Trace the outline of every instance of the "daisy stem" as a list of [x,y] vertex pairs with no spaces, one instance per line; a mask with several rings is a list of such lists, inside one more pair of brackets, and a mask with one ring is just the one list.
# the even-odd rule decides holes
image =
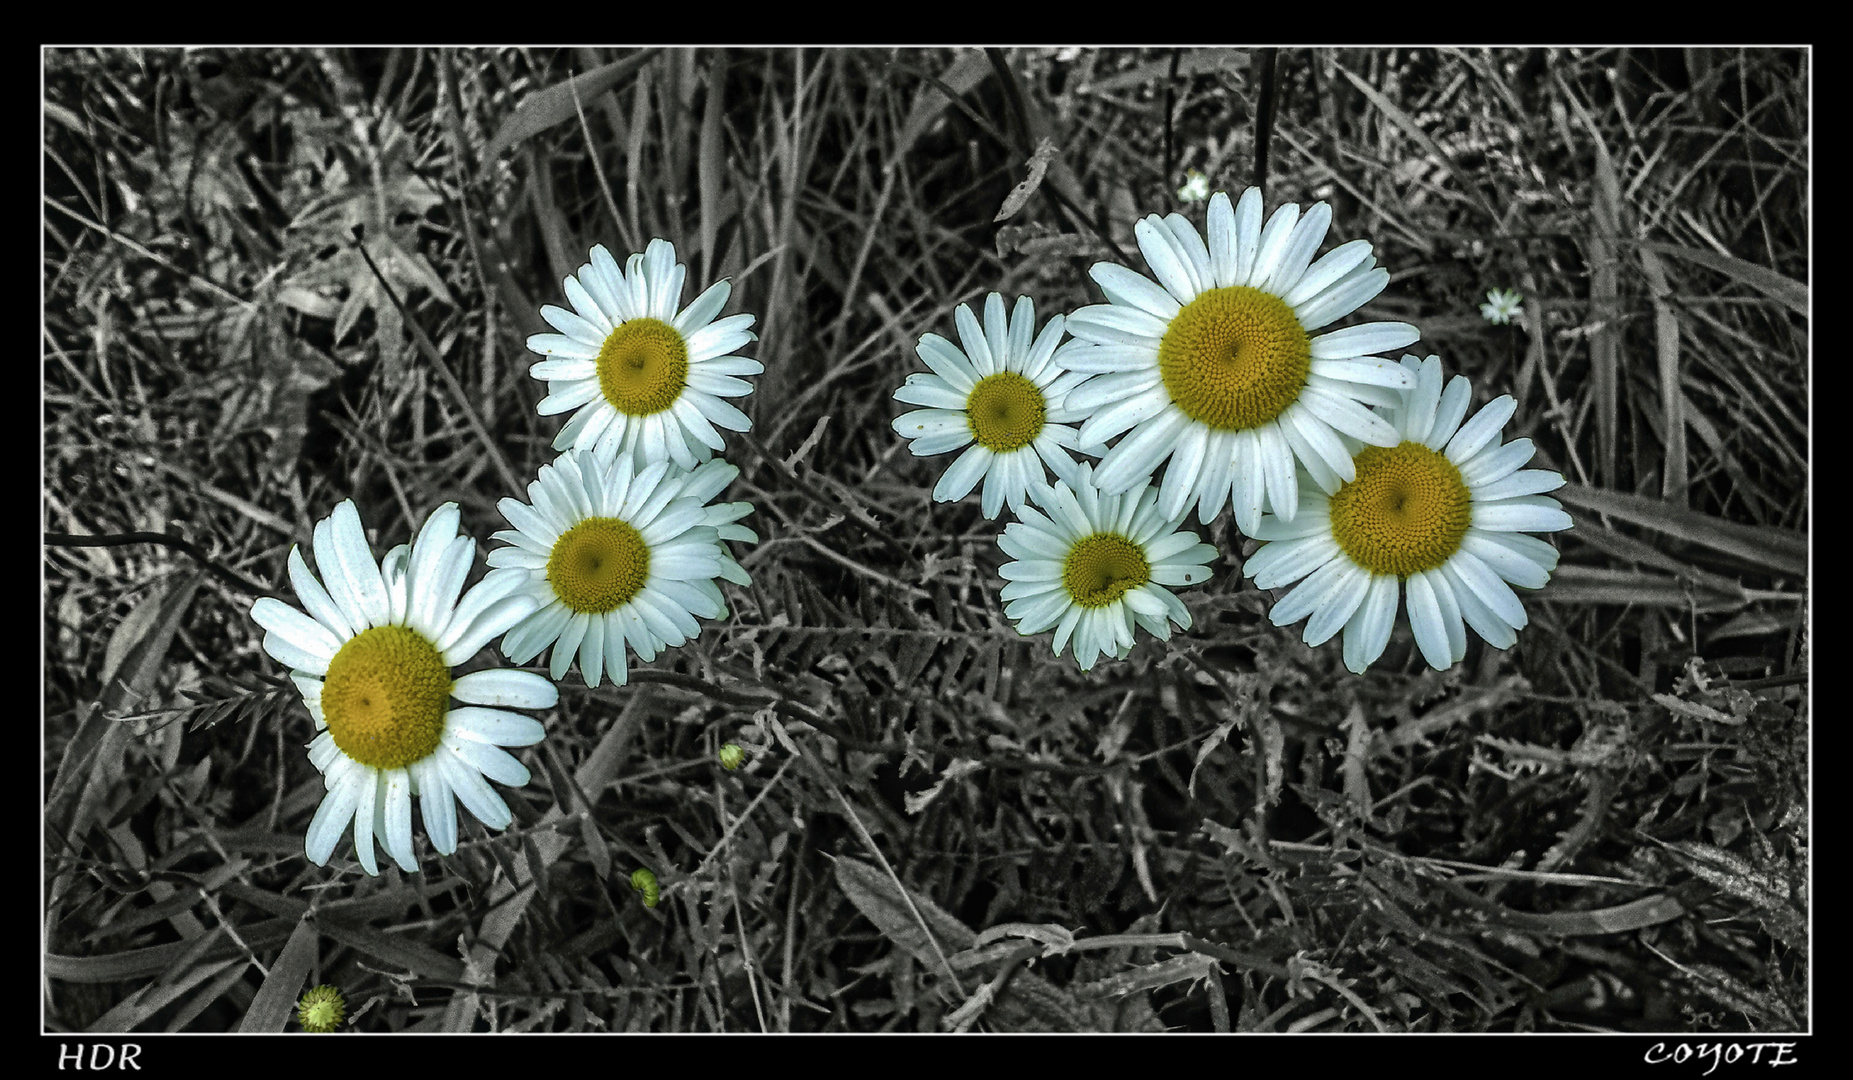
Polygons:
[[1255,62],[1258,69],[1256,80],[1260,86],[1255,121],[1255,162],[1252,183],[1260,192],[1265,203],[1269,158],[1269,148],[1276,105],[1276,95],[1278,47],[1269,47],[1261,50]]
[[112,547],[140,543],[153,543],[179,551],[189,556],[217,577],[252,596],[288,599],[285,594],[257,583],[214,561],[187,540],[170,534],[150,532],[137,532],[122,534],[88,535],[48,532],[43,534],[43,544],[52,547]]

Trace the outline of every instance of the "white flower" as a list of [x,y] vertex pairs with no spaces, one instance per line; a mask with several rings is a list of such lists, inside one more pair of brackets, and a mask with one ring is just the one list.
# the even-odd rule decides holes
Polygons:
[[1487,322],[1502,326],[1521,314],[1522,296],[1515,290],[1502,290],[1494,289],[1486,293],[1488,302],[1480,305],[1480,312]]
[[1209,197],[1209,180],[1207,176],[1194,170],[1188,170],[1186,182],[1178,191],[1178,197],[1180,201],[1189,202],[1201,201]]
[[1403,405],[1384,412],[1402,440],[1394,447],[1362,447],[1355,457],[1355,477],[1329,498],[1317,489],[1303,489],[1298,514],[1291,523],[1267,516],[1252,536],[1267,542],[1247,561],[1243,572],[1264,590],[1301,582],[1270,611],[1272,623],[1283,626],[1311,615],[1303,634],[1307,645],[1319,645],[1344,629],[1344,664],[1359,674],[1384,651],[1397,613],[1400,583],[1406,583],[1409,618],[1418,647],[1431,666],[1443,670],[1465,657],[1467,641],[1462,621],[1497,649],[1510,648],[1528,618],[1512,586],[1543,588],[1559,557],[1550,544],[1524,533],[1570,529],[1573,521],[1556,500],[1543,496],[1566,482],[1555,471],[1520,469],[1535,453],[1529,438],[1501,444],[1499,434],[1516,407],[1510,395],[1495,399],[1462,425],[1472,395],[1468,380],[1456,375],[1443,391],[1441,359],[1405,357],[1401,364],[1416,377]]
[[753,509],[749,503],[705,504],[739,474],[736,466],[716,458],[689,473],[666,460],[635,469],[631,457],[610,449],[599,454],[573,450],[542,469],[528,488],[529,504],[505,497],[497,506],[514,528],[493,535],[513,546],[494,549],[486,560],[495,568],[486,578],[534,601],[537,609],[506,635],[501,650],[514,662],[523,665],[551,645],[550,675],[560,681],[576,657],[585,684],[596,687],[604,674],[621,686],[627,681],[626,643],[646,663],[664,649],[681,645],[700,634],[696,616],[719,619],[728,613],[716,577],[747,585],[750,579],[722,544],[722,539],[756,540],[751,530],[733,523]]
[[1233,209],[1225,192],[1213,195],[1208,210],[1208,244],[1182,215],[1150,216],[1134,226],[1140,247],[1159,284],[1116,264],[1098,263],[1089,271],[1109,301],[1070,314],[1066,329],[1076,339],[1059,349],[1056,359],[1075,371],[1102,375],[1069,394],[1069,412],[1087,417],[1078,434],[1079,450],[1097,454],[1105,440],[1128,433],[1104,454],[1095,474],[1102,491],[1117,494],[1147,479],[1169,457],[1159,503],[1167,515],[1181,514],[1194,502],[1201,522],[1211,521],[1229,497],[1240,530],[1252,534],[1265,505],[1290,521],[1298,504],[1297,459],[1329,493],[1352,472],[1339,432],[1376,445],[1393,445],[1395,432],[1366,405],[1393,404],[1409,377],[1395,362],[1366,354],[1411,345],[1420,334],[1408,323],[1373,322],[1310,336],[1375,297],[1388,283],[1388,271],[1373,266],[1369,241],[1351,240],[1313,261],[1332,217],[1327,203],[1317,203],[1302,217],[1296,204],[1282,205],[1263,226],[1261,194],[1250,187]]
[[677,313],[686,272],[669,241],[652,239],[645,254],[633,254],[622,271],[603,245],[592,248],[591,261],[562,284],[573,311],[546,304],[540,315],[561,333],[532,335],[527,342],[529,350],[550,358],[531,365],[529,376],[549,382],[549,393],[538,405],[542,416],[577,410],[554,439],[554,449],[619,449],[634,456],[639,468],[667,459],[688,470],[725,446],[717,427],[746,432],[751,421],[724,398],[746,396],[753,387],[739,377],[762,373],[760,361],[730,354],[756,338],[748,329],[754,317],[745,313],[714,320],[731,293],[728,281],[717,282]]
[[1034,311],[1029,297],[1018,298],[1013,315],[1006,319],[1003,298],[994,292],[985,300],[983,328],[967,305],[960,304],[954,315],[964,350],[936,334],[924,334],[915,351],[934,373],[914,373],[893,395],[899,401],[928,407],[904,413],[893,421],[894,431],[911,440],[910,451],[917,456],[940,454],[972,444],[944,473],[932,493],[937,502],[957,501],[984,479],[981,507],[986,518],[994,518],[1006,502],[1014,509],[1022,508],[1030,484],[1044,481],[1043,463],[1059,478],[1071,477],[1077,462],[1067,451],[1075,446],[1076,431],[1063,405],[1067,394],[1089,376],[1067,372],[1053,357],[1063,330],[1064,317],[1056,314],[1033,341]]
[[454,854],[458,843],[454,796],[488,827],[501,830],[511,822],[510,809],[484,778],[517,788],[527,783],[529,770],[499,747],[533,745],[545,735],[541,723],[504,708],[548,708],[557,702],[557,688],[539,675],[503,669],[478,670],[453,679],[451,671],[534,609],[535,601],[487,579],[458,598],[474,558],[475,540],[458,532],[459,510],[449,502],[432,512],[412,545],[399,545],[376,564],[352,501],[344,501],[314,528],[313,548],[323,580],[319,581],[294,546],[287,561],[292,586],[308,615],[272,597],[256,600],[250,615],[266,632],[263,649],[289,668],[320,733],[308,746],[310,761],[323,773],[326,793],[308,829],[304,849],[312,862],[325,865],[342,833],[353,823],[356,855],[367,874],[376,874],[375,840],[406,872],[418,870],[412,841],[411,797],[418,796],[427,834],[440,854]]
[[1017,511],[1020,520],[1007,525],[998,543],[1015,561],[1003,565],[998,573],[1009,582],[1000,593],[1020,634],[1032,635],[1054,627],[1053,653],[1059,656],[1072,635],[1075,659],[1084,672],[1102,655],[1123,659],[1133,646],[1135,623],[1161,640],[1169,639],[1171,622],[1186,630],[1193,624],[1189,611],[1168,588],[1199,584],[1210,578],[1208,565],[1219,552],[1189,530],[1179,530],[1180,516],[1166,516],[1158,509],[1158,491],[1142,484],[1119,496],[1102,495],[1092,482],[1090,466],[1081,464],[1073,483],[1061,480],[1052,488],[1038,482],[1030,490],[1040,511],[1028,505]]

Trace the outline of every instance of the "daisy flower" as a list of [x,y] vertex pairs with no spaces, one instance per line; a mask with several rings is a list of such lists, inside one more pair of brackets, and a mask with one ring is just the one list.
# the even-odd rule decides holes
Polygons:
[[454,854],[459,840],[454,797],[487,826],[502,830],[512,821],[509,808],[484,777],[515,788],[527,784],[529,770],[499,747],[532,745],[544,736],[542,724],[504,708],[548,708],[557,702],[557,688],[539,675],[502,669],[479,670],[455,678],[450,671],[533,610],[536,601],[488,579],[462,592],[476,550],[473,537],[458,534],[458,507],[448,502],[431,513],[412,545],[399,545],[376,563],[352,501],[344,501],[313,529],[313,545],[320,581],[294,546],[287,561],[291,584],[306,613],[271,597],[253,604],[251,617],[267,631],[262,647],[289,668],[320,733],[308,746],[310,762],[323,773],[326,793],[308,829],[304,846],[310,861],[324,866],[351,821],[357,858],[368,875],[377,874],[375,841],[407,872],[418,870],[412,839],[411,799],[417,795],[427,835],[440,854]]
[[1181,516],[1166,516],[1158,506],[1159,491],[1142,484],[1120,495],[1103,495],[1093,483],[1089,465],[1080,464],[1072,481],[1032,485],[1031,495],[1041,512],[1027,505],[1016,512],[1021,520],[1008,524],[997,542],[1015,561],[1004,564],[998,573],[1009,582],[1002,590],[1006,616],[1016,621],[1019,634],[1032,635],[1054,627],[1053,652],[1059,657],[1072,636],[1078,667],[1088,671],[1100,655],[1123,659],[1133,646],[1135,624],[1161,640],[1169,639],[1171,622],[1186,630],[1193,624],[1189,611],[1168,588],[1204,583],[1218,550],[1188,530],[1180,530]]
[[1521,313],[1522,296],[1515,290],[1495,290],[1487,291],[1487,303],[1480,305],[1480,312],[1487,322],[1498,325],[1505,325]]
[[527,348],[549,358],[533,364],[528,374],[550,385],[537,410],[546,416],[577,410],[554,439],[553,449],[618,449],[634,455],[640,467],[665,459],[690,470],[725,445],[717,427],[740,432],[750,429],[749,417],[723,399],[750,394],[752,385],[737,377],[761,374],[764,366],[757,360],[730,354],[757,337],[748,330],[755,317],[739,314],[715,320],[731,293],[728,281],[717,282],[677,313],[686,271],[669,242],[653,238],[644,254],[632,254],[623,270],[603,245],[593,247],[590,262],[562,282],[572,310],[546,304],[539,313],[560,333],[529,336]]
[[1166,515],[1180,515],[1195,502],[1200,522],[1209,523],[1229,498],[1240,530],[1251,534],[1265,506],[1290,521],[1299,502],[1295,462],[1320,462],[1311,475],[1350,480],[1352,464],[1337,435],[1345,433],[1371,445],[1395,445],[1395,432],[1366,406],[1393,404],[1409,377],[1395,362],[1367,354],[1410,345],[1420,334],[1408,323],[1368,322],[1315,336],[1314,332],[1357,309],[1384,289],[1389,272],[1373,265],[1370,242],[1354,239],[1313,260],[1332,218],[1328,204],[1318,202],[1302,216],[1296,203],[1281,206],[1263,226],[1261,193],[1250,187],[1232,209],[1227,193],[1216,192],[1208,206],[1208,243],[1182,215],[1149,216],[1134,227],[1139,246],[1158,283],[1114,263],[1097,263],[1090,272],[1109,303],[1081,308],[1067,318],[1071,340],[1055,357],[1073,371],[1100,375],[1069,395],[1068,409],[1085,419],[1078,434],[1079,449],[1091,454],[1116,435],[1126,436],[1105,452],[1094,475],[1103,492],[1120,493],[1147,479],[1169,458],[1158,501]]
[[1252,536],[1267,542],[1247,561],[1243,572],[1264,590],[1301,582],[1271,610],[1271,622],[1283,626],[1310,616],[1303,640],[1317,646],[1344,629],[1344,665],[1361,674],[1385,649],[1398,608],[1399,585],[1406,583],[1408,615],[1417,645],[1432,668],[1445,669],[1463,658],[1468,645],[1462,621],[1495,648],[1509,648],[1528,618],[1511,585],[1541,589],[1558,563],[1558,553],[1545,541],[1524,533],[1568,530],[1573,522],[1557,501],[1542,495],[1566,483],[1557,472],[1521,468],[1535,453],[1529,438],[1501,444],[1499,434],[1516,407],[1510,395],[1496,398],[1463,424],[1471,397],[1469,381],[1457,374],[1444,388],[1440,358],[1401,360],[1415,383],[1401,406],[1384,412],[1401,440],[1394,447],[1356,447],[1355,476],[1329,498],[1317,489],[1303,489],[1295,520],[1267,516]]
[[1053,316],[1033,341],[1034,313],[1031,298],[1021,296],[1007,319],[1002,296],[992,292],[985,301],[983,327],[967,305],[959,304],[954,317],[964,349],[936,334],[924,334],[915,351],[933,372],[911,374],[893,396],[901,402],[927,406],[898,416],[892,423],[916,457],[939,454],[970,445],[946,470],[932,492],[936,502],[958,501],[983,479],[981,507],[985,517],[994,519],[1006,502],[1014,509],[1022,508],[1030,484],[1044,480],[1044,463],[1059,479],[1071,476],[1077,461],[1067,452],[1075,446],[1076,431],[1064,409],[1064,399],[1088,376],[1069,372],[1053,358],[1063,331],[1063,316]]
[[1202,201],[1210,196],[1208,177],[1194,170],[1188,170],[1186,181],[1178,190],[1179,201],[1190,202]]
[[690,473],[665,460],[637,469],[631,456],[611,448],[601,452],[571,451],[542,469],[528,488],[529,504],[504,497],[497,506],[514,528],[492,534],[509,545],[489,553],[490,580],[535,603],[532,613],[509,631],[500,648],[513,663],[525,664],[551,645],[550,675],[562,680],[576,656],[585,685],[595,688],[605,674],[620,686],[627,681],[626,643],[644,662],[699,635],[697,617],[720,618],[728,612],[715,578],[748,584],[750,580],[721,543],[721,538],[754,540],[753,532],[733,522],[753,509],[749,503],[706,504],[739,473],[735,466],[716,458]]

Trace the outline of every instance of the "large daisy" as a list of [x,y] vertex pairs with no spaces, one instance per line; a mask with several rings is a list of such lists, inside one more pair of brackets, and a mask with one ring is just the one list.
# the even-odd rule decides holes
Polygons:
[[458,534],[458,508],[449,502],[432,512],[412,545],[399,545],[376,564],[352,501],[344,501],[313,530],[313,545],[320,581],[294,546],[287,561],[291,584],[307,614],[271,597],[255,601],[251,617],[267,631],[262,647],[287,666],[320,733],[308,747],[310,760],[324,776],[326,793],[304,837],[306,854],[317,865],[325,865],[341,835],[352,822],[356,856],[368,874],[377,874],[375,841],[407,872],[418,870],[412,839],[411,798],[417,795],[427,834],[438,853],[453,854],[459,841],[454,797],[489,828],[503,829],[512,821],[508,807],[486,780],[519,788],[529,780],[529,770],[500,747],[534,745],[545,733],[539,721],[504,709],[553,707],[557,688],[539,675],[503,669],[479,670],[455,678],[450,671],[530,612],[537,601],[487,579],[460,597],[476,551],[473,537]]
[[678,313],[686,271],[669,242],[653,238],[644,254],[632,254],[623,270],[602,245],[592,248],[590,263],[562,282],[572,310],[546,304],[540,315],[560,333],[532,335],[527,342],[529,350],[550,358],[533,364],[528,374],[550,384],[538,410],[544,416],[577,410],[554,439],[553,448],[618,448],[635,456],[639,467],[667,459],[689,470],[725,445],[716,427],[743,432],[751,426],[747,416],[723,398],[746,396],[753,387],[741,378],[763,372],[760,361],[730,354],[757,338],[748,330],[755,317],[739,314],[715,320],[731,293],[727,280],[716,282]]
[[1188,630],[1192,615],[1170,588],[1203,583],[1211,576],[1208,567],[1219,551],[1188,530],[1180,530],[1181,516],[1164,514],[1157,505],[1159,492],[1143,483],[1120,495],[1103,495],[1092,482],[1090,465],[1079,464],[1073,481],[1059,480],[1053,488],[1039,482],[1031,486],[1031,497],[1041,510],[1027,505],[1018,510],[1019,521],[1008,524],[997,542],[1015,561],[1003,565],[998,573],[1009,582],[1000,593],[1020,634],[1032,635],[1054,627],[1053,652],[1059,657],[1072,635],[1075,659],[1084,672],[1102,655],[1123,659],[1133,646],[1135,624],[1161,640],[1169,639],[1171,623]]
[[627,681],[626,643],[646,663],[666,648],[680,646],[700,632],[696,617],[721,618],[728,611],[715,578],[747,584],[750,580],[721,543],[722,538],[753,540],[752,531],[733,523],[751,509],[750,503],[706,504],[737,475],[737,468],[717,458],[690,473],[665,460],[638,469],[630,456],[612,449],[597,453],[571,451],[542,469],[528,489],[530,503],[504,497],[497,506],[514,528],[493,534],[510,545],[489,553],[490,580],[534,601],[536,610],[508,633],[500,647],[513,662],[523,665],[551,645],[550,675],[560,681],[576,658],[586,686],[597,686],[605,674],[620,686]]
[[1395,621],[1400,589],[1406,587],[1409,620],[1419,649],[1432,668],[1444,669],[1464,658],[1467,644],[1463,621],[1495,648],[1510,648],[1528,618],[1512,586],[1543,588],[1559,558],[1551,544],[1524,533],[1568,530],[1573,522],[1557,501],[1543,495],[1566,482],[1557,472],[1521,468],[1535,453],[1529,438],[1501,444],[1500,433],[1516,407],[1510,395],[1496,398],[1463,424],[1472,393],[1467,379],[1457,375],[1444,386],[1440,358],[1401,360],[1415,383],[1401,406],[1383,412],[1399,438],[1393,447],[1353,445],[1355,476],[1329,497],[1315,488],[1303,488],[1294,520],[1269,516],[1249,535],[1267,542],[1247,562],[1243,570],[1261,589],[1301,582],[1270,611],[1271,622],[1283,626],[1310,616],[1303,639],[1318,646],[1343,628],[1345,666],[1360,674],[1383,653]]
[[1003,298],[994,292],[985,299],[983,327],[967,305],[958,305],[954,318],[964,349],[936,334],[924,334],[915,351],[933,372],[911,374],[893,396],[900,401],[927,407],[899,415],[892,423],[916,457],[938,454],[969,446],[941,476],[932,494],[937,502],[961,500],[982,480],[981,512],[993,519],[1007,502],[1014,509],[1022,508],[1030,484],[1044,481],[1044,463],[1059,478],[1071,477],[1077,461],[1067,452],[1075,446],[1076,432],[1065,410],[1066,395],[1089,376],[1070,372],[1053,359],[1063,331],[1063,316],[1053,316],[1036,336],[1031,298],[1020,297],[1007,318]]
[[1135,225],[1135,236],[1157,283],[1116,264],[1098,263],[1089,271],[1109,303],[1081,308],[1066,320],[1071,340],[1055,357],[1073,371],[1100,375],[1068,396],[1069,411],[1083,417],[1078,447],[1091,454],[1116,435],[1127,434],[1104,454],[1094,476],[1103,492],[1120,493],[1147,479],[1169,457],[1159,500],[1165,514],[1180,515],[1195,502],[1200,522],[1209,523],[1229,497],[1240,530],[1251,534],[1265,506],[1290,521],[1299,501],[1295,461],[1321,463],[1312,473],[1350,479],[1352,466],[1338,433],[1375,445],[1394,445],[1395,433],[1366,406],[1391,403],[1408,378],[1398,364],[1368,354],[1408,346],[1420,337],[1416,328],[1406,323],[1367,322],[1315,336],[1315,332],[1356,310],[1384,289],[1389,272],[1374,266],[1369,241],[1351,240],[1313,261],[1332,218],[1327,203],[1316,204],[1302,216],[1296,203],[1281,206],[1263,226],[1261,193],[1250,187],[1232,210],[1227,193],[1214,194],[1208,208],[1208,244],[1181,215],[1150,216]]

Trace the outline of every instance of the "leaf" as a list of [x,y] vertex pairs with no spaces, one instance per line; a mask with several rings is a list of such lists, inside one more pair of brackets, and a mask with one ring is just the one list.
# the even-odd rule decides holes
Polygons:
[[1670,694],[1658,693],[1653,695],[1653,699],[1673,712],[1696,719],[1736,726],[1745,723],[1743,719],[1720,711],[1699,703],[1688,702]]
[[428,978],[444,982],[460,982],[463,975],[463,964],[418,942],[362,926],[328,918],[324,915],[317,920],[316,927],[323,935],[402,970],[408,970]]
[[94,1032],[125,1032],[132,1031],[166,1006],[195,987],[235,966],[242,968],[247,961],[240,957],[215,963],[190,964],[165,973],[152,983],[126,998],[92,1023],[87,1030]]
[[1078,988],[1076,992],[1081,998],[1090,998],[1120,996],[1137,991],[1154,989],[1182,982],[1217,978],[1221,971],[1216,959],[1195,952],[1181,954],[1160,962],[1116,974]]
[[1591,936],[1636,930],[1672,920],[1686,913],[1685,907],[1670,894],[1656,894],[1624,904],[1596,910],[1538,914],[1518,912],[1498,906],[1501,920],[1508,925],[1531,932],[1561,936]]
[[1549,585],[1538,594],[1538,599],[1549,602],[1624,605],[1634,604],[1695,610],[1700,613],[1731,611],[1747,605],[1751,598],[1740,589],[1729,593],[1692,581],[1630,569],[1601,568],[1576,565],[1560,565]]
[[1737,855],[1711,845],[1689,841],[1677,841],[1663,845],[1680,857],[1681,862],[1696,876],[1724,892],[1749,903],[1757,910],[1760,920],[1773,937],[1792,948],[1807,941],[1806,917],[1799,912],[1791,899],[1791,887],[1781,874],[1753,865]]
[[255,995],[238,1028],[239,1032],[270,1033],[283,1031],[302,988],[318,955],[319,936],[312,921],[306,917],[299,922]]
[[482,161],[491,163],[502,153],[530,137],[578,115],[578,108],[635,74],[656,55],[659,49],[649,48],[529,95],[501,125],[483,149]]
[[[1189,50],[1178,60],[1176,75],[1180,79],[1219,72],[1233,72],[1247,70],[1250,54],[1244,49],[1202,48]],[[1131,70],[1112,74],[1076,89],[1076,94],[1094,94],[1132,88],[1170,78],[1172,60],[1159,59],[1147,62]]]
[[200,582],[202,573],[190,572],[179,576],[172,585],[155,587],[118,625],[104,649],[100,696],[67,747],[49,792],[45,814],[47,825],[70,836],[82,833],[121,767],[121,759],[130,737],[129,729],[114,720],[147,694]]
[[[927,926],[923,928],[892,879],[878,868],[851,858],[837,858],[834,871],[839,885],[850,902],[887,938],[908,951],[923,965],[949,983],[957,982],[941,955],[972,948],[976,936],[973,931],[928,898],[911,889],[906,890]],[[936,950],[928,937],[929,930],[941,947]]]
[[1035,151],[1027,162],[1028,176],[1015,186],[1005,199],[993,222],[1002,222],[1017,214],[1031,195],[1037,190],[1058,150],[1053,140],[1045,137],[1039,143]]
[[1670,243],[1641,241],[1640,246],[1644,249],[1680,258],[1722,273],[1780,303],[1799,315],[1808,316],[1808,286],[1774,270],[1728,255]]
[[[937,85],[927,81],[919,89],[896,139],[893,153],[898,157],[905,155],[938,119],[940,114],[950,105],[950,101]],[[988,59],[981,49],[969,49],[962,52],[947,69],[940,73],[938,81],[957,94],[963,95],[975,88],[992,70]]]
[[1659,258],[1650,249],[1642,248],[1637,252],[1650,288],[1655,316],[1656,353],[1661,392],[1665,447],[1661,494],[1670,502],[1682,507],[1688,504],[1688,470],[1685,415],[1690,411],[1680,385],[1679,354],[1680,327],[1677,312],[1665,298],[1671,290]]
[[1571,504],[1616,517],[1737,558],[1776,573],[1805,577],[1808,565],[1808,541],[1804,534],[1772,526],[1742,525],[1696,511],[1673,506],[1657,499],[1569,483],[1552,495]]
[[[47,953],[44,958],[44,973],[47,978],[79,983],[111,983],[152,975],[174,966],[197,945],[192,940],[90,957],[77,957]],[[267,920],[250,926],[239,926],[239,935],[250,949],[256,950],[280,943],[286,939],[296,921],[292,918]],[[205,958],[218,958],[229,953],[242,954],[239,944],[222,936],[204,954]]]
[[937,781],[926,791],[904,795],[904,807],[907,815],[914,815],[925,809],[940,794],[947,784],[963,776],[980,771],[983,767],[981,763],[971,759],[957,758],[952,761]]

